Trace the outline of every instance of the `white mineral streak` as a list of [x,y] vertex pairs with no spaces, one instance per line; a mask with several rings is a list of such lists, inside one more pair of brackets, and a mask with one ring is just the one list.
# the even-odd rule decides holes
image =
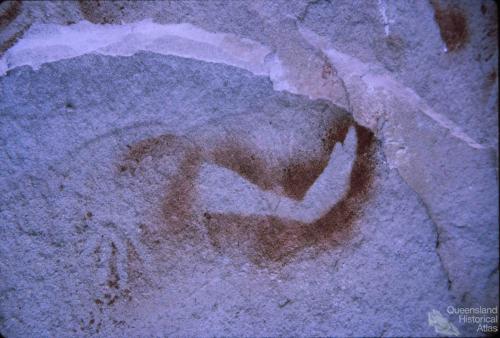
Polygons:
[[450,134],[475,149],[484,149],[485,147],[466,134],[461,127],[443,115],[436,112],[412,89],[398,81],[384,70],[372,65],[365,64],[356,58],[338,51],[327,41],[308,29],[300,28],[300,32],[310,43],[319,48],[328,56],[346,85],[347,89],[351,96],[352,113],[358,122],[375,130],[377,121],[381,118],[386,120],[391,118],[392,111],[393,101],[403,102],[407,105],[412,107],[414,111],[420,111],[430,118],[441,127],[448,130]]
[[129,56],[141,51],[149,51],[165,55],[173,55],[210,62],[222,63],[245,69],[257,75],[269,76],[273,81],[275,90],[286,90],[295,92],[295,88],[286,81],[286,74],[279,59],[269,48],[249,39],[239,37],[233,34],[219,33],[212,33],[187,23],[166,25],[155,23],[151,20],[143,21],[120,25],[101,25],[83,21],[70,26],[51,24],[34,24],[15,45],[8,50],[0,60],[0,75],[5,75],[7,71],[25,65],[29,66],[36,70],[44,64],[72,58],[92,53],[113,56]]
[[378,6],[380,14],[382,18],[382,22],[384,26],[384,31],[386,36],[389,36],[390,32],[389,21],[387,16],[387,12],[385,0],[378,0]]
[[[300,93],[287,76],[287,69],[272,49],[257,42],[231,34],[209,32],[189,23],[161,25],[148,19],[138,22],[120,25],[101,25],[83,21],[69,26],[50,24],[35,24],[0,60],[0,74],[4,75],[9,70],[25,65],[38,69],[41,65],[93,53],[112,56],[129,56],[140,51],[149,51],[166,55],[173,55],[211,62],[222,63],[245,69],[257,75],[269,76],[275,90],[285,90],[290,92],[309,96],[313,89],[302,88]],[[305,28],[300,28],[300,32],[309,43],[322,50],[330,59],[351,95],[351,101],[354,116],[358,122],[374,130],[380,118],[388,119],[387,112],[391,109],[386,97],[396,97],[402,102],[407,102],[432,119],[440,126],[448,130],[454,136],[476,149],[485,148],[462,131],[460,127],[443,115],[436,112],[418,95],[410,88],[403,85],[384,71],[337,50],[328,42]]]

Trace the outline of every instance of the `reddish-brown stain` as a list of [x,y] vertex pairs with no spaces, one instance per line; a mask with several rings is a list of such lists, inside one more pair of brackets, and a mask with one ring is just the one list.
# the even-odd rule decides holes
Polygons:
[[405,42],[401,36],[396,34],[391,34],[386,37],[385,41],[388,48],[393,52],[397,53],[403,51],[405,47]]
[[12,1],[8,3],[6,3],[8,7],[4,10],[2,12],[0,15],[0,29],[4,28],[13,21],[17,18],[21,11],[22,3],[21,1]]
[[23,36],[25,32],[29,27],[26,27],[21,30],[17,32],[7,39],[1,44],[0,45],[0,57],[3,56],[6,51],[16,44],[17,41]]
[[[154,226],[142,225],[143,240],[148,246],[159,249],[166,240],[178,241],[199,239],[197,224],[205,227],[211,244],[217,251],[228,255],[245,253],[253,263],[261,266],[287,263],[305,248],[324,250],[343,243],[349,239],[355,220],[359,215],[367,198],[373,177],[375,144],[372,132],[356,124],[351,117],[346,116],[332,122],[323,132],[321,137],[322,149],[318,154],[287,163],[281,163],[273,167],[249,144],[231,137],[220,143],[213,149],[207,149],[172,135],[167,135],[142,141],[131,147],[125,156],[125,162],[133,162],[135,166],[140,165],[143,158],[152,154],[158,156],[169,148],[175,145],[178,151],[182,151],[183,155],[178,171],[167,188],[166,196],[160,208],[161,224]],[[264,190],[279,188],[282,194],[300,201],[321,174],[326,166],[336,143],[344,141],[350,126],[355,126],[358,142],[356,157],[351,174],[348,188],[343,198],[324,215],[315,222],[305,223],[273,217],[251,216],[211,213],[195,210],[196,191],[195,182],[201,166],[205,162],[212,162],[236,172]]]
[[202,158],[198,149],[192,148],[186,155],[180,164],[179,169],[179,174],[170,185],[168,189],[169,193],[164,202],[162,209],[162,214],[165,220],[171,224],[168,230],[169,234],[174,234],[190,231],[190,223],[195,213],[192,206],[196,197],[195,195],[194,182],[198,174]]
[[267,165],[265,160],[255,151],[251,145],[233,137],[227,139],[216,147],[212,154],[213,162],[220,166],[224,167],[238,173],[240,175],[259,187],[264,190],[272,190],[276,185],[276,174],[273,169]]
[[158,157],[167,153],[176,151],[177,148],[180,142],[180,138],[174,135],[168,134],[144,140],[141,141],[132,146],[128,146],[129,150],[126,155],[123,162],[119,167],[119,171],[122,172],[129,171],[134,174],[137,167],[147,156]]
[[466,44],[469,38],[469,30],[466,16],[463,10],[455,5],[448,5],[442,8],[438,0],[432,0],[431,3],[435,10],[435,19],[439,27],[441,36],[447,47],[450,52],[458,50]]
[[286,196],[293,199],[299,200],[303,199],[308,189],[316,180],[320,176],[327,164],[336,142],[343,142],[347,134],[348,129],[352,122],[350,118],[346,117],[342,117],[335,120],[328,129],[327,127],[321,136],[322,148],[318,154],[310,154],[308,157],[304,156],[289,162],[279,163],[273,166],[267,163],[265,159],[259,155],[252,145],[246,143],[233,137],[226,139],[223,143],[218,145],[211,155],[211,160],[218,165],[231,170],[237,173],[259,187],[263,190],[273,190],[281,192]]
[[[22,1],[14,1],[10,3],[10,5],[0,16],[0,30],[4,29],[6,26],[16,19],[16,18],[20,13],[22,5]],[[20,39],[29,28],[30,24],[25,26],[21,29],[16,32],[6,39],[0,44],[0,57]]]
[[127,262],[127,283],[132,284],[137,283],[142,280],[144,276],[142,272],[143,262],[133,243],[128,239],[126,240]]
[[168,134],[141,141],[129,147],[123,161],[118,166],[118,171],[122,174],[127,171],[134,175],[138,167],[142,165],[142,161],[148,156],[155,158],[161,158],[166,155],[180,155],[181,159],[175,177],[165,189],[169,192],[158,209],[158,215],[161,220],[160,224],[153,225],[141,223],[139,227],[141,231],[143,242],[149,247],[157,249],[166,239],[176,241],[175,238],[182,235],[183,238],[189,237],[188,232],[193,238],[196,234],[192,226],[196,213],[192,206],[196,198],[195,194],[194,183],[203,160],[201,150],[186,138]]
[[286,196],[298,200],[302,200],[309,189],[327,166],[330,156],[336,143],[344,141],[349,127],[352,123],[351,119],[347,117],[343,117],[334,121],[329,128],[326,129],[321,138],[322,144],[322,148],[319,155],[300,158],[277,169],[282,171],[279,180],[279,185],[283,187],[284,192]]
[[486,77],[485,81],[485,85],[486,89],[489,89],[494,84],[497,79],[497,71],[498,70],[494,69],[490,71],[490,72]]
[[119,22],[119,13],[118,9],[123,10],[124,7],[121,2],[110,1],[100,0],[78,0],[79,4],[80,10],[84,18],[89,21],[93,23],[100,24],[107,24]]
[[358,146],[356,159],[352,171],[348,190],[344,197],[322,217],[313,223],[306,223],[287,220],[276,217],[249,216],[221,214],[215,213],[205,214],[205,222],[212,245],[221,252],[231,254],[231,252],[245,252],[253,263],[262,266],[272,264],[285,264],[295,257],[298,252],[308,247],[321,251],[344,243],[349,239],[355,219],[359,216],[364,202],[366,201],[373,177],[374,163],[373,155],[374,151],[374,138],[372,133],[365,128],[357,126]]
[[107,283],[109,288],[119,289],[119,283],[120,279],[117,268],[117,248],[114,242],[111,242],[111,256],[109,260],[109,272],[108,281]]

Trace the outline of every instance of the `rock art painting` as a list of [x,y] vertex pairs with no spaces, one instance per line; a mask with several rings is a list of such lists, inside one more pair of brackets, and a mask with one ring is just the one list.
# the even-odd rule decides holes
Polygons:
[[[265,265],[274,263],[283,264],[294,257],[297,252],[308,247],[323,249],[341,244],[348,239],[357,217],[362,210],[364,201],[368,198],[371,184],[373,179],[375,141],[373,133],[367,129],[356,124],[345,115],[323,130],[321,136],[322,148],[317,157],[309,158],[301,158],[296,162],[273,165],[268,162],[244,140],[244,135],[229,136],[212,149],[205,149],[189,139],[173,135],[165,135],[141,141],[131,146],[119,167],[118,171],[135,173],[142,160],[148,156],[160,156],[166,151],[182,148],[185,153],[179,164],[178,172],[167,189],[161,206],[152,206],[160,208],[164,223],[157,228],[146,230],[145,241],[149,244],[159,244],[166,239],[175,239],[178,234],[184,234],[195,230],[192,223],[196,221],[201,213],[211,243],[216,250],[222,253],[239,250],[247,254],[252,262]],[[300,202],[324,171],[331,158],[336,156],[335,149],[343,146],[349,131],[352,155],[349,170],[339,171],[336,175],[343,175],[346,186],[330,188],[341,189],[338,200],[330,201],[330,207],[315,219],[307,223],[274,215],[241,215],[234,213],[215,213],[201,209],[196,210],[195,203],[197,196],[196,180],[202,164],[206,162],[229,169],[263,190],[275,191],[290,199]]]

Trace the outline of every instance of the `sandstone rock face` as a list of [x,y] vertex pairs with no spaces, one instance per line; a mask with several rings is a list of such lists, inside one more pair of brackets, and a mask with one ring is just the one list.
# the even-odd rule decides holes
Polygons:
[[458,2],[340,1],[10,2],[0,3],[0,233],[0,332],[5,336],[387,336],[486,335],[486,331],[447,312],[448,308],[498,307],[498,59],[496,3],[490,2]]

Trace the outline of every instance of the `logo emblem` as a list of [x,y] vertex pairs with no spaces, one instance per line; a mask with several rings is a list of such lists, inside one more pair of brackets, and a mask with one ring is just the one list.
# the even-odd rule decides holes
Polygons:
[[436,333],[448,336],[459,336],[460,334],[459,330],[447,319],[437,310],[433,309],[432,311],[428,312],[428,324],[433,327]]

